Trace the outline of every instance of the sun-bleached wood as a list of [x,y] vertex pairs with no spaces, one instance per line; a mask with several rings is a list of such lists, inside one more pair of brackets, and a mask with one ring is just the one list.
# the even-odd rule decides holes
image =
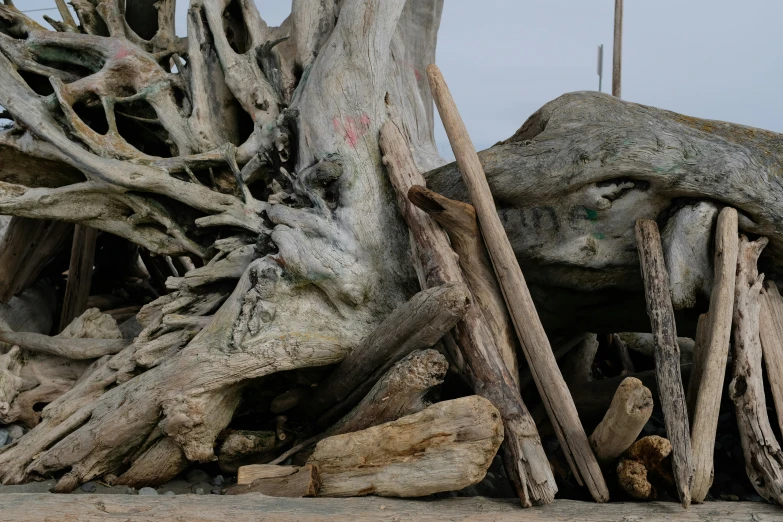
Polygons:
[[278,473],[268,470],[262,471],[257,469],[252,473],[246,473],[241,482],[227,488],[225,495],[237,495],[249,493],[260,493],[264,495],[275,497],[313,497],[318,494],[320,487],[320,479],[317,467],[310,464],[300,467],[288,466]]
[[472,205],[447,198],[422,186],[414,185],[408,192],[408,199],[419,208],[428,214],[447,232],[452,246],[458,257],[460,267],[473,296],[484,313],[496,344],[515,382],[520,384],[517,356],[517,341],[511,320],[479,230],[475,210]]
[[774,282],[767,280],[761,294],[761,300],[759,322],[760,336],[763,352],[763,357],[774,404],[777,415],[779,427],[783,427],[783,300]]
[[[468,374],[476,393],[487,398],[500,410],[505,429],[505,441],[503,445],[504,465],[524,507],[535,503],[548,503],[553,500],[557,487],[534,423],[521,397],[520,392],[495,343],[484,316],[475,299],[470,299],[466,315],[457,325],[453,335],[469,370]],[[417,208],[407,197],[412,186],[423,184],[423,178],[413,160],[408,143],[398,126],[390,120],[382,128],[380,142],[389,176],[397,197],[397,203],[407,223],[414,243],[418,273],[421,287],[433,287],[449,282],[464,284],[465,279],[445,232],[425,213]]]
[[701,503],[706,497],[712,482],[714,448],[728,354],[734,304],[734,295],[737,267],[738,244],[738,216],[735,209],[726,206],[719,214],[715,234],[714,275],[710,305],[706,327],[706,338],[694,358],[691,376],[695,375],[693,367],[698,368],[697,372],[698,394],[695,400],[692,417],[691,432],[691,446],[693,454],[694,475],[691,491],[692,501]]
[[680,370],[680,356],[676,338],[676,327],[661,241],[656,221],[641,219],[636,222],[636,237],[645,291],[648,313],[655,342],[655,367],[660,403],[663,410],[667,436],[672,446],[672,462],[675,480],[681,505],[687,508],[691,502],[691,492],[693,476],[693,460],[685,395]]
[[632,445],[651,416],[653,408],[653,401],[651,391],[644,386],[640,380],[632,377],[626,377],[618,388],[605,416],[590,436],[590,442],[599,462],[604,464],[612,462],[616,459]]
[[609,492],[578,416],[573,400],[558,367],[515,255],[497,212],[483,168],[443,77],[436,65],[426,67],[434,99],[456,158],[471,201],[476,210],[483,237],[525,356],[562,448],[578,481],[586,485],[597,502],[609,501]]
[[[709,340],[708,338],[709,314],[699,314],[694,342],[690,376],[688,380],[688,387],[686,391],[686,400],[690,422],[693,423],[693,414],[695,407],[704,367],[704,358],[706,351],[706,345]],[[681,350],[681,362],[682,360],[682,344],[678,343]],[[732,309],[733,307],[733,297],[732,299]]]
[[360,431],[327,438],[319,442],[308,463],[318,467],[322,483],[319,496],[356,496],[369,495],[403,497],[419,497],[445,491],[457,490],[482,481],[503,439],[503,424],[499,412],[488,400],[478,396],[471,396],[437,403],[418,413],[387,423]]
[[762,375],[762,348],[759,336],[759,317],[764,274],[759,274],[757,265],[758,259],[768,240],[763,237],[751,242],[744,234],[740,239],[739,245],[733,320],[734,329],[733,340],[733,378],[729,386],[729,394],[735,405],[735,409],[747,475],[756,492],[770,502],[783,504],[783,453],[770,424],[768,415]]
[[622,49],[623,27],[623,6],[624,0],[615,0],[614,21],[613,59],[612,76],[612,95],[618,98],[621,98],[622,71]]
[[70,263],[59,329],[62,330],[84,311],[87,307],[87,301],[90,291],[93,270],[97,236],[98,230],[77,224],[74,229]]
[[258,464],[256,465],[248,465],[239,467],[237,474],[237,484],[242,485],[247,485],[258,479],[273,478],[282,477],[294,474],[301,467],[297,466],[289,466],[265,464]]

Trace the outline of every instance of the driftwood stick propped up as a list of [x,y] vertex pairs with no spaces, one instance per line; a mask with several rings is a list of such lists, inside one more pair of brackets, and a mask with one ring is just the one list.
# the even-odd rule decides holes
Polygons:
[[73,238],[71,256],[59,330],[61,331],[86,309],[90,290],[98,230],[93,228],[82,225],[76,225]]
[[471,201],[476,210],[482,234],[527,361],[533,372],[534,379],[565,454],[577,479],[585,483],[596,501],[604,502],[609,500],[609,492],[585,432],[580,422],[574,403],[559,369],[515,255],[497,212],[483,168],[443,77],[436,65],[429,65],[427,71],[433,96],[448,136]]
[[44,267],[57,252],[61,250],[68,239],[73,228],[73,224],[57,221],[13,217],[0,244],[0,301],[7,302],[15,295],[20,293],[34,283]]
[[459,283],[444,285],[422,291],[396,309],[355,349],[335,368],[322,385],[317,387],[305,404],[306,411],[314,415],[324,412],[317,423],[322,428],[330,425],[349,410],[363,398],[378,379],[396,362],[415,350],[431,347],[465,315],[469,299],[469,292],[466,285]]
[[[688,386],[686,392],[686,400],[689,418],[692,425],[693,419],[693,415],[695,408],[704,367],[704,358],[707,351],[706,346],[709,340],[709,313],[701,314],[697,321],[697,326],[692,355],[691,371],[688,380]],[[682,364],[682,346],[680,343],[681,359]],[[733,296],[732,298],[732,311],[733,309]]]
[[635,230],[647,303],[647,308],[655,341],[655,357],[656,375],[667,434],[672,446],[672,464],[680,501],[686,509],[691,503],[691,491],[693,476],[693,459],[691,449],[690,433],[684,392],[680,370],[680,356],[676,336],[676,328],[668,280],[660,237],[656,222],[649,220],[641,219],[637,221]]
[[763,352],[763,356],[777,416],[779,426],[783,428],[783,300],[774,282],[766,281],[765,287],[761,293],[760,324],[760,336]]
[[653,401],[651,391],[639,380],[632,377],[626,377],[617,390],[606,414],[601,422],[595,429],[590,437],[590,441],[597,458],[603,464],[611,463],[616,459],[633,444],[651,415],[653,408]]
[[634,364],[632,360],[627,346],[617,333],[611,335],[611,342],[612,346],[617,352],[620,358],[623,369],[622,374],[625,376],[635,373]]
[[763,274],[758,274],[757,261],[768,240],[764,237],[752,242],[743,235],[740,240],[736,280],[734,315],[734,346],[733,355],[734,376],[729,386],[729,393],[734,403],[741,443],[743,450],[748,477],[759,495],[771,502],[783,505],[783,453],[772,429],[767,412],[762,373],[762,349],[759,337],[759,319]]
[[694,366],[698,368],[698,394],[695,400],[692,419],[691,440],[693,455],[694,475],[691,493],[693,502],[701,502],[706,498],[712,481],[714,448],[726,366],[728,357],[732,318],[738,249],[738,216],[735,209],[727,207],[720,212],[717,222],[715,237],[714,274],[709,313],[706,326],[706,339],[698,339],[700,345],[694,358]]
[[469,204],[447,198],[422,186],[414,185],[408,192],[408,200],[431,216],[448,234],[452,246],[458,257],[463,274],[473,296],[482,310],[494,339],[504,361],[515,382],[519,384],[519,372],[516,352],[517,346],[514,329],[480,232],[474,207]]
[[[465,318],[457,324],[454,334],[466,362],[475,392],[490,400],[501,413],[505,429],[505,439],[503,456],[507,474],[514,485],[523,506],[552,502],[557,489],[553,474],[545,454],[534,422],[522,400],[519,389],[498,350],[483,314],[476,301],[471,299]],[[400,130],[394,123],[388,122],[382,127],[380,143],[391,182],[396,194],[399,207],[407,223],[416,246],[417,273],[421,276],[420,284],[424,287],[436,287],[448,282],[465,283],[455,254],[450,245],[446,233],[425,213],[414,206],[407,197],[410,187],[424,183],[423,177],[416,167],[407,142]]]
[[370,495],[402,497],[417,497],[464,488],[482,480],[503,439],[503,425],[498,410],[486,399],[476,396],[471,396],[437,403],[418,413],[387,423],[360,431],[327,438],[320,442],[308,462],[317,466],[321,475],[322,486],[319,496],[355,496]]

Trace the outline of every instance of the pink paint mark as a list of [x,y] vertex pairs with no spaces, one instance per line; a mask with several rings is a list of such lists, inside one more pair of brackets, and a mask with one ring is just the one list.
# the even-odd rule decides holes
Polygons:
[[415,76],[417,81],[420,81],[422,76],[419,70],[415,68],[413,68]]
[[369,116],[365,113],[363,113],[360,119],[360,121],[365,128],[365,129],[369,129],[370,121],[370,120]]
[[335,132],[340,133],[341,131],[342,126],[339,118],[335,117],[332,121]]
[[359,135],[357,134],[357,130],[355,126],[355,121],[352,116],[348,116],[345,120],[345,138],[347,143],[354,149],[359,140]]
[[332,122],[336,133],[340,134],[351,148],[355,148],[361,138],[369,131],[370,123],[370,118],[365,112],[357,119],[352,116],[345,116],[342,120],[338,117],[333,118]]

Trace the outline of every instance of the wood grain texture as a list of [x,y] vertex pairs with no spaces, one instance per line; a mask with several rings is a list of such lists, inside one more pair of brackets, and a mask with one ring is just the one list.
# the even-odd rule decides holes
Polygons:
[[778,425],[783,428],[783,300],[774,282],[767,281],[761,294],[760,323],[760,336],[763,352],[763,358],[778,419]]
[[[523,506],[529,506],[535,503],[547,503],[553,500],[557,487],[534,422],[521,397],[520,392],[494,341],[483,312],[475,300],[471,299],[465,318],[457,324],[453,334],[468,368],[468,375],[476,393],[490,400],[501,413],[505,429],[505,440],[503,446],[504,465]],[[398,126],[392,122],[387,122],[382,129],[380,142],[391,183],[396,193],[398,206],[407,223],[415,245],[417,272],[422,287],[438,286],[448,282],[464,284],[465,279],[445,232],[425,213],[412,204],[407,195],[412,186],[424,184],[423,177],[413,161],[407,141]]]
[[571,396],[556,361],[515,255],[499,217],[482,165],[444,79],[436,65],[429,65],[427,70],[434,99],[448,136],[469,195],[477,214],[483,237],[526,359],[532,370],[534,379],[564,452],[578,481],[584,481],[596,501],[604,502],[609,500],[608,489],[579,418]]
[[661,406],[663,410],[667,436],[672,445],[672,464],[680,501],[685,508],[691,504],[691,492],[693,476],[693,460],[685,395],[680,370],[680,357],[668,277],[666,270],[660,236],[656,222],[649,220],[638,220],[636,224],[636,238],[644,284],[648,312],[655,341],[655,369]]
[[729,386],[729,394],[734,402],[741,443],[745,460],[745,468],[751,483],[759,494],[770,502],[783,504],[783,453],[770,424],[767,408],[762,375],[762,349],[759,337],[759,316],[764,275],[758,273],[757,261],[768,240],[764,237],[752,242],[744,235],[740,238],[736,282],[734,312],[733,358],[734,376]]
[[471,396],[437,403],[418,413],[360,431],[326,438],[319,442],[308,463],[317,466],[321,475],[322,485],[319,495],[340,497],[370,495],[400,497],[419,497],[445,491],[457,490],[479,482],[483,479],[503,439],[503,426],[499,411],[488,400],[478,396]]
[[91,285],[96,243],[98,231],[93,228],[81,225],[77,225],[74,229],[71,256],[59,330],[62,330],[86,309]]
[[317,467],[310,464],[300,467],[296,467],[292,472],[273,476],[269,475],[255,478],[250,484],[237,484],[227,488],[225,495],[237,495],[251,493],[260,493],[264,495],[275,497],[313,497],[318,494],[320,487],[320,479]]
[[615,0],[614,23],[613,56],[612,81],[612,95],[618,98],[621,97],[622,69],[622,46],[623,24],[623,4],[624,0]]
[[211,495],[185,495],[173,497],[156,496],[102,495],[4,494],[1,500],[3,507],[1,516],[4,521],[49,522],[56,520],[77,520],[81,522],[117,521],[122,522],[241,522],[343,522],[347,520],[360,520],[364,522],[441,522],[519,522],[523,514],[525,522],[594,522],[642,520],[646,522],[699,522],[710,521],[733,522],[777,522],[783,518],[779,507],[757,502],[707,502],[684,511],[677,503],[663,502],[590,504],[567,500],[557,500],[551,505],[532,508],[520,513],[518,502],[510,499],[464,498],[443,499],[425,502],[420,501],[373,497],[330,499],[326,498],[306,499],[274,498],[261,495],[223,496]]
[[705,499],[712,481],[714,448],[728,354],[733,312],[738,250],[738,216],[735,209],[727,207],[719,213],[715,235],[714,274],[708,319],[706,326],[706,337],[694,358],[694,365],[698,373],[698,394],[695,400],[691,433],[691,442],[693,454],[694,475],[691,493],[693,502],[700,502]]
[[618,388],[605,416],[590,436],[590,442],[598,460],[604,464],[613,462],[635,442],[652,413],[654,404],[650,390],[644,386],[640,380],[632,377],[626,377]]

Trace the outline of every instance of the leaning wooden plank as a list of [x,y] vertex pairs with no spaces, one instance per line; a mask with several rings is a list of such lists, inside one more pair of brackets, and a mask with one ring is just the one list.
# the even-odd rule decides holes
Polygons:
[[408,199],[419,208],[427,213],[447,232],[452,246],[458,257],[460,266],[473,296],[482,310],[499,351],[517,385],[520,383],[516,352],[517,346],[514,329],[480,232],[474,207],[469,204],[447,198],[420,185],[414,185],[408,192]]
[[633,377],[626,377],[618,388],[606,414],[601,422],[595,429],[590,437],[590,442],[600,463],[604,464],[611,463],[630,447],[636,440],[642,429],[651,416],[653,408],[653,401],[651,392],[641,381]]
[[565,454],[568,458],[577,480],[583,480],[596,501],[604,502],[609,500],[608,489],[579,418],[572,398],[561,374],[533,302],[522,272],[497,212],[481,163],[447,86],[437,66],[429,65],[427,70],[434,99],[448,136],[469,195],[477,213],[483,237],[529,366],[532,368],[536,384]]
[[306,412],[312,415],[322,414],[318,424],[322,427],[328,426],[347,412],[365,396],[373,385],[394,363],[414,350],[431,347],[465,315],[469,299],[469,290],[462,282],[424,290],[396,309],[355,349],[343,360],[305,402]]
[[779,426],[783,426],[783,300],[774,282],[767,281],[761,293],[760,326],[760,336],[763,352],[763,358],[767,372],[769,385],[771,389]]
[[503,425],[498,410],[486,399],[476,396],[437,403],[418,413],[384,424],[360,431],[327,438],[319,442],[308,463],[317,466],[321,475],[321,496],[356,496],[369,495],[401,497],[420,497],[440,492],[457,490],[482,481],[503,439]]
[[[465,318],[457,324],[454,335],[467,366],[475,392],[491,401],[501,413],[505,428],[505,442],[503,446],[503,456],[507,474],[514,485],[523,506],[551,502],[557,489],[552,471],[543,449],[536,427],[521,397],[520,392],[498,350],[481,309],[475,300],[471,300]],[[391,182],[396,194],[399,207],[407,223],[416,247],[417,270],[422,287],[433,287],[449,282],[464,283],[464,277],[446,234],[428,215],[414,206],[407,197],[410,187],[424,183],[423,177],[416,167],[406,140],[398,127],[391,121],[382,126],[380,143]]]
[[693,474],[693,459],[691,449],[690,433],[684,392],[680,370],[680,356],[676,338],[676,329],[669,285],[658,227],[655,221],[641,219],[636,222],[635,232],[645,290],[647,309],[655,342],[655,368],[661,405],[668,438],[672,446],[672,464],[680,502],[686,508],[690,505]]
[[729,386],[729,393],[734,403],[747,474],[757,493],[770,502],[783,504],[783,453],[772,429],[767,412],[762,373],[762,349],[759,337],[759,319],[763,274],[758,274],[757,261],[768,240],[764,237],[752,242],[743,235],[740,240],[736,280],[734,315],[734,346],[733,355],[734,376]]
[[308,464],[300,468],[295,468],[292,473],[257,478],[249,484],[237,484],[227,488],[225,495],[235,495],[249,493],[260,493],[268,496],[279,497],[313,497],[318,494],[320,486],[319,472],[316,466]]
[[61,331],[77,317],[86,310],[90,290],[98,229],[76,224],[74,231],[70,263],[59,329]]
[[706,497],[712,482],[714,448],[730,340],[738,250],[738,217],[736,209],[725,207],[718,216],[715,237],[714,274],[706,333],[706,338],[697,350],[694,365],[699,368],[698,392],[693,410],[693,420],[691,432],[691,443],[693,454],[694,473],[691,494],[693,502],[702,502]]
[[73,225],[69,223],[47,220],[42,220],[18,217],[13,217],[0,244],[0,301],[6,303],[15,295],[20,293],[34,283],[47,263],[51,260],[54,255],[63,248],[72,232]]

